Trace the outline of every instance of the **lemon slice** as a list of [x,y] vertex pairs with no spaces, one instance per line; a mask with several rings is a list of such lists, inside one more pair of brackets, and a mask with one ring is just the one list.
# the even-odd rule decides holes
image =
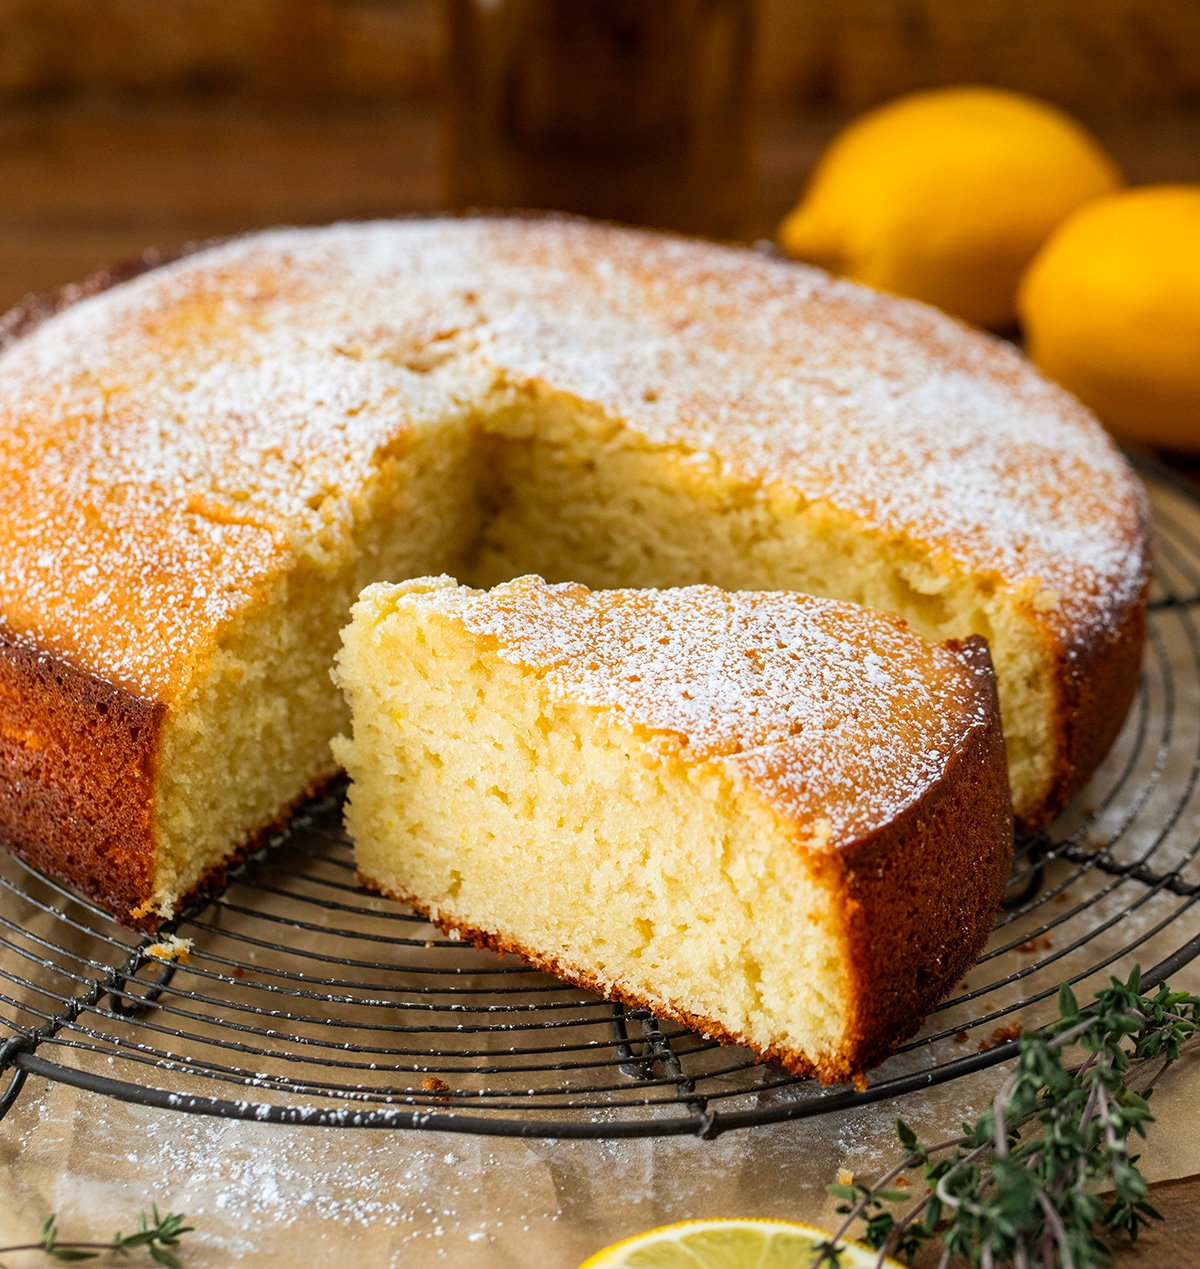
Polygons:
[[[608,1247],[585,1261],[578,1269],[808,1269],[815,1258],[817,1245],[829,1237],[824,1231],[808,1225],[788,1221],[757,1219],[713,1219],[683,1222],[653,1229]],[[878,1253],[858,1243],[841,1243],[839,1269],[869,1269],[878,1263]],[[901,1269],[896,1260],[886,1259],[884,1265]]]

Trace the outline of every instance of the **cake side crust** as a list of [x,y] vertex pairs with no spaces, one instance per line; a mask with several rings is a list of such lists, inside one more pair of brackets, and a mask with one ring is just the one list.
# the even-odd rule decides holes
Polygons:
[[[1010,869],[1012,850],[1012,811],[994,681],[980,675],[977,690],[992,697],[986,724],[973,729],[947,763],[943,779],[893,823],[877,830],[838,854],[845,871],[845,942],[855,1010],[847,1024],[846,1045],[865,1067],[875,1064],[918,1029],[927,1012],[963,978],[988,940]],[[990,663],[985,642],[972,638],[963,644],[963,656],[980,666]],[[941,887],[929,884],[935,877],[943,880]]]
[[[1069,650],[1057,649],[1056,659],[1058,669],[1057,728],[1060,739],[1053,783],[1041,807],[1019,818],[1018,829],[1029,834],[1044,828],[1058,811],[1085,786],[1105,758],[1123,727],[1140,683],[1150,579],[1148,562],[1140,599],[1115,616],[1113,624],[1102,627],[1097,624]],[[1149,530],[1148,525],[1140,548],[1149,555]]]
[[135,924],[154,893],[156,848],[153,815],[158,753],[166,709],[76,668],[67,660],[19,638],[0,625],[0,835],[12,851],[42,871],[73,886],[126,924]]
[[[169,917],[156,909],[156,866],[155,801],[161,740],[167,717],[167,706],[146,700],[80,670],[63,657],[15,636],[0,623],[0,843],[42,873],[77,890],[127,928],[155,934]],[[321,774],[268,823],[258,826],[173,903],[176,913],[224,887],[227,873],[285,829],[295,809],[329,789],[340,777],[336,772]]]

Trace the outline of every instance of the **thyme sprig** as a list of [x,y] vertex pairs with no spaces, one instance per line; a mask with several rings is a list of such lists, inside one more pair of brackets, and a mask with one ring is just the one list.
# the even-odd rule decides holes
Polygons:
[[182,1269],[182,1263],[173,1250],[192,1228],[184,1224],[186,1217],[181,1214],[160,1214],[156,1204],[152,1204],[150,1214],[139,1212],[136,1231],[127,1235],[118,1231],[107,1243],[64,1241],[59,1236],[57,1216],[52,1213],[42,1224],[40,1242],[0,1247],[0,1257],[23,1252],[39,1252],[58,1262],[75,1262],[95,1259],[105,1254],[126,1257],[136,1250],[144,1250],[155,1264],[171,1269]]
[[[858,1221],[865,1223],[864,1240],[881,1255],[911,1256],[928,1243],[941,1243],[940,1268],[959,1256],[978,1269],[1002,1265],[1099,1269],[1111,1263],[1110,1236],[1120,1233],[1134,1240],[1145,1223],[1162,1217],[1146,1199],[1147,1185],[1129,1148],[1153,1119],[1147,1102],[1154,1085],[1200,1027],[1200,997],[1161,985],[1150,994],[1142,994],[1137,968],[1124,983],[1115,978],[1082,1010],[1068,983],[1061,986],[1058,999],[1060,1017],[1046,1029],[1021,1035],[1015,1066],[988,1108],[958,1136],[927,1146],[902,1119],[895,1127],[904,1153],[897,1164],[873,1184],[830,1185],[845,1221],[818,1250],[812,1267],[838,1265],[840,1242]],[[904,1174],[919,1171],[924,1185],[913,1185]]]

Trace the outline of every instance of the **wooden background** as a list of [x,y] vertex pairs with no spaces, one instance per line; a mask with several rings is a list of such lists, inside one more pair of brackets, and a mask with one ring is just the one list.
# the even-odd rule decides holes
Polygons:
[[[276,223],[310,223],[443,206],[439,109],[443,35],[438,0],[0,0],[0,308],[26,293],[63,283],[151,244],[164,246]],[[759,122],[758,179],[748,195],[753,233],[767,235],[796,196],[821,145],[855,111],[909,88],[970,80],[1031,90],[1070,108],[1099,133],[1136,180],[1200,180],[1200,0],[761,0],[755,92]]]
[[[985,80],[1022,88],[1091,115],[1132,108],[1194,106],[1200,101],[1200,5],[1193,0],[760,0],[759,95],[770,105],[862,107],[909,88],[965,80]],[[248,101],[362,102],[426,97],[436,91],[441,66],[441,26],[436,0],[0,0],[0,101],[79,95],[235,96]]]

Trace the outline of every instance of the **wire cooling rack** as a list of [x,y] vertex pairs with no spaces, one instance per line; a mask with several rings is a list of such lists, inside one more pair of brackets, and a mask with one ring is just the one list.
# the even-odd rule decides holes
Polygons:
[[152,954],[153,940],[127,932],[86,902],[7,855],[0,861],[0,1117],[14,1104],[30,1074],[133,1102],[216,1116],[332,1126],[426,1128],[497,1135],[584,1137],[700,1134],[835,1111],[946,1081],[1012,1056],[1016,1031],[1050,1019],[1059,982],[1069,980],[1083,994],[1140,963],[1149,982],[1177,972],[1200,952],[1200,500],[1161,469],[1142,464],[1155,504],[1156,574],[1142,687],[1121,738],[1088,789],[1044,836],[1018,842],[1008,897],[988,947],[953,996],[933,1012],[920,1035],[872,1073],[866,1088],[822,1088],[638,1010],[625,1009],[442,935],[403,907],[359,891],[340,821],[340,796],[305,809],[275,846],[244,865],[221,897],[183,915],[173,931],[193,944],[187,962],[164,963]]

